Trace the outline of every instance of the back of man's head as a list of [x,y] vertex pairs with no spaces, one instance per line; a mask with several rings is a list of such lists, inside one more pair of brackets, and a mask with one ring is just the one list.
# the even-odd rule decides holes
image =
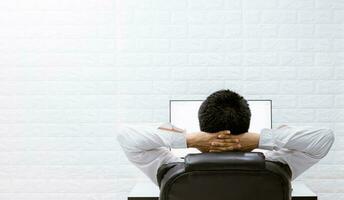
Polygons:
[[232,91],[228,90],[222,90],[215,92],[208,97],[202,104],[199,109],[198,115],[200,126],[200,130],[205,132],[212,133],[225,130],[230,130],[232,134],[239,134],[244,133],[248,131],[250,122],[251,114],[247,101],[240,95]]

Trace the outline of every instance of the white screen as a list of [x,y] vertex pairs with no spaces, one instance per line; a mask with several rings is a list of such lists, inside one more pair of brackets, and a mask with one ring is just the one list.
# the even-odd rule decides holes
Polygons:
[[[170,101],[170,121],[173,125],[186,130],[188,132],[194,132],[199,131],[198,110],[203,101],[199,101],[175,100]],[[251,112],[251,118],[249,130],[251,132],[259,133],[264,128],[272,128],[271,119],[271,100],[248,100],[249,105]],[[179,150],[173,149],[174,153],[178,156],[182,157],[188,153],[193,153],[198,152],[190,149],[188,151],[180,149]]]

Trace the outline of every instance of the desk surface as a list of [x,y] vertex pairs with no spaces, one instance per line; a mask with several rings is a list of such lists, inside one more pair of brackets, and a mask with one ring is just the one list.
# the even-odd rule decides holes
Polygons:
[[[148,181],[144,181],[146,182],[141,182],[137,183],[131,191],[128,197],[128,200],[158,200],[159,194],[159,188],[152,183]],[[299,181],[293,181],[292,184],[293,191],[292,192],[292,200],[317,200],[317,198],[316,194],[311,191],[303,182]]]

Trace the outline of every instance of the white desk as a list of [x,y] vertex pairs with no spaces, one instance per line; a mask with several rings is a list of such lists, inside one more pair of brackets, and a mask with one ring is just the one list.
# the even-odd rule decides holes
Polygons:
[[[128,197],[128,200],[158,200],[159,196],[159,188],[152,183],[148,181],[144,181],[146,182],[141,182],[137,183],[131,191]],[[310,190],[303,182],[299,181],[293,181],[292,184],[293,191],[292,192],[292,200],[317,200],[317,195]]]

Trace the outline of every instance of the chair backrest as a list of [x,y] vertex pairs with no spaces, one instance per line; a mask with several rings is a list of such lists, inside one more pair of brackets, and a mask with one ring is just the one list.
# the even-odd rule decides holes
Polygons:
[[159,168],[157,176],[160,189],[160,200],[291,200],[291,173],[288,166],[281,163],[266,161],[264,155],[258,152],[250,152],[246,153],[240,152],[227,152],[225,153],[212,153],[190,154],[185,157],[185,162],[175,163],[171,163],[163,165]]

